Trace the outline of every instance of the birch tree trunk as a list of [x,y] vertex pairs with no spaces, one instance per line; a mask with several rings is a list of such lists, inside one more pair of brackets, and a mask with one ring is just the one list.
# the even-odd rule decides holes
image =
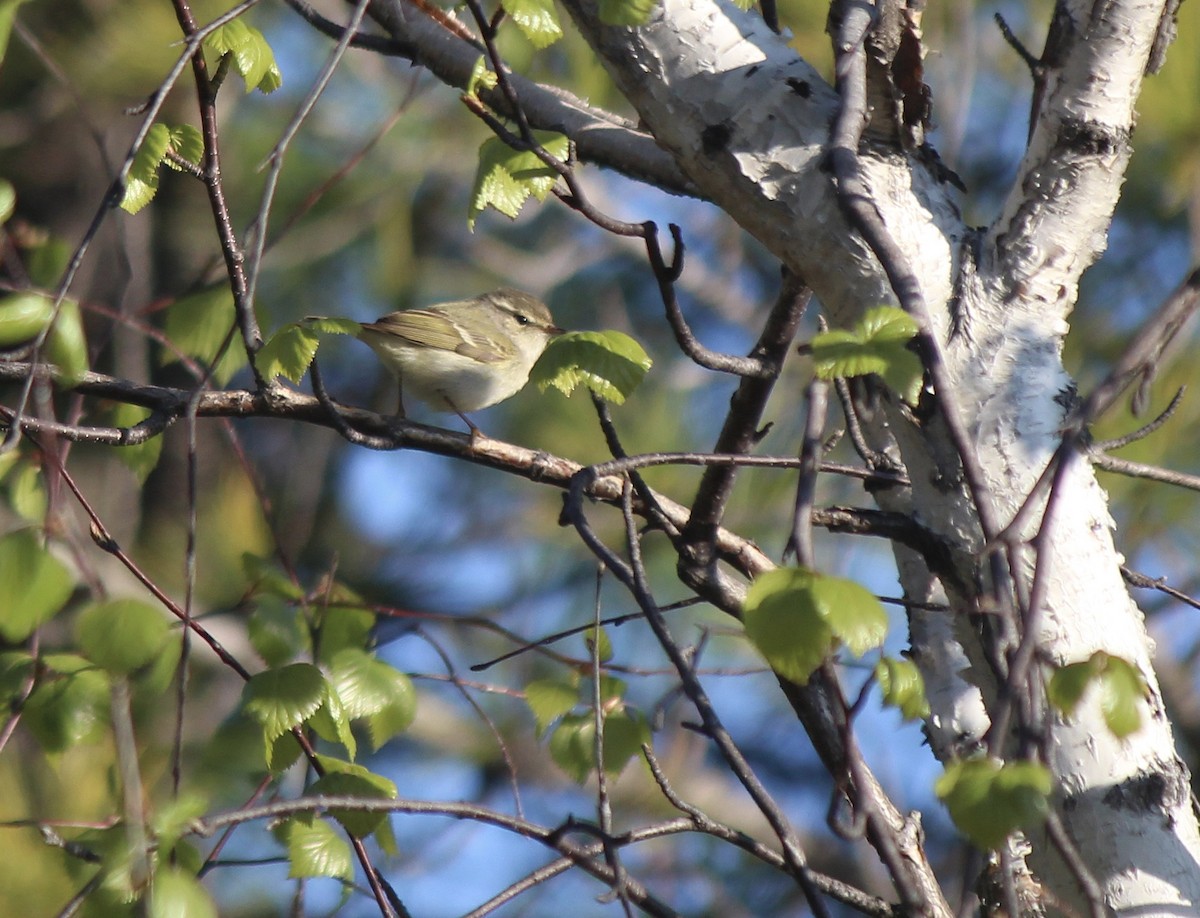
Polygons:
[[[893,280],[906,266],[945,364],[937,411],[912,411],[891,401],[870,427],[876,442],[900,457],[912,483],[908,493],[884,495],[882,505],[909,512],[950,550],[952,577],[905,548],[897,549],[903,585],[912,600],[946,594],[953,610],[948,620],[923,612],[913,623],[913,650],[932,688],[930,734],[942,758],[983,745],[1014,754],[1021,745],[1015,719],[1004,714],[998,726],[988,718],[1016,703],[1028,705],[1027,728],[1044,730],[1044,754],[1057,779],[1056,813],[1109,908],[1125,915],[1194,914],[1200,907],[1200,846],[1187,769],[1177,755],[1152,670],[1152,644],[1122,578],[1105,496],[1086,461],[1067,454],[1051,489],[1034,487],[1058,450],[1076,396],[1060,357],[1080,276],[1102,251],[1129,156],[1135,101],[1169,11],[1159,2],[1060,2],[1050,33],[1028,148],[997,220],[980,230],[967,227],[955,205],[955,188],[904,116],[903,60],[868,41],[866,133],[859,149],[859,177],[895,251],[882,259],[852,226],[829,156],[840,96],[755,15],[710,0],[666,0],[644,28],[604,26],[592,0],[566,0],[571,14],[649,130],[703,195],[715,201],[811,286],[836,324],[848,324],[868,306],[899,301]],[[1098,650],[1133,662],[1149,683],[1149,717],[1131,739],[1116,740],[1092,703],[1069,721],[1049,710],[1038,687],[1047,667],[1087,659]],[[1044,833],[1030,839],[1034,874],[1059,902],[1082,903],[1079,874]],[[881,4],[835,4],[831,24],[836,40],[851,18],[865,13],[874,25],[873,41],[890,21],[906,42],[919,42],[918,10]],[[984,549],[988,513],[998,534],[1013,523],[1008,584],[999,584]],[[960,424],[982,476],[984,509],[973,498],[954,435]],[[1036,592],[1021,619],[994,604],[994,595],[1028,596]],[[853,35],[840,50],[839,68],[853,67]],[[971,664],[962,683],[957,672],[964,651]]]

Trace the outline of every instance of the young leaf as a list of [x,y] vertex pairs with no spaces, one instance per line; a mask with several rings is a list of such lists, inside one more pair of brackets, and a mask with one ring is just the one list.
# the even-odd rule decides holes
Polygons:
[[856,656],[880,645],[886,635],[887,617],[880,604],[869,591],[852,581],[803,569],[781,568],[761,575],[751,584],[743,608],[743,619],[747,634],[772,667],[782,675],[803,685],[839,642],[845,643]]
[[58,313],[46,339],[44,351],[45,359],[56,367],[60,376],[70,383],[77,382],[89,369],[87,345],[80,309],[74,300],[65,299],[60,304]]
[[17,515],[30,523],[40,524],[44,521],[48,505],[48,500],[40,467],[27,458],[18,463],[14,473],[9,476],[7,487],[9,502]]
[[192,873],[177,867],[165,867],[155,872],[147,912],[148,918],[218,918],[218,911],[210,895]]
[[61,610],[73,591],[74,585],[67,568],[51,555],[32,530],[23,529],[0,538],[0,636],[13,645],[22,642],[39,626]]
[[885,657],[875,666],[875,676],[882,692],[884,705],[897,707],[901,712],[905,720],[923,719],[929,715],[930,711],[921,674],[915,664],[909,660]]
[[283,376],[293,383],[298,383],[308,369],[316,353],[319,342],[318,336],[297,322],[285,326],[274,334],[256,354],[256,365],[264,379],[272,380],[279,376]]
[[62,752],[74,746],[98,741],[105,733],[110,717],[110,684],[105,674],[80,657],[56,655],[42,661],[47,670],[23,709],[22,724],[30,731],[45,753],[52,754]]
[[[583,783],[596,766],[595,745],[595,722],[593,712],[565,716],[551,734],[549,747],[552,759],[576,782]],[[604,765],[606,774],[618,775],[631,758],[640,751],[642,744],[647,744],[652,740],[649,725],[641,715],[629,707],[622,706],[604,717]]]
[[326,821],[315,817],[298,817],[284,821],[278,830],[286,842],[290,867],[289,878],[314,877],[332,877],[350,880],[353,876],[353,861],[350,847],[340,833]]
[[150,128],[136,154],[127,177],[125,191],[120,207],[131,214],[136,214],[148,204],[156,194],[159,178],[159,166],[163,161],[169,148],[171,137],[170,130],[165,124],[155,123]]
[[406,709],[410,722],[415,710],[415,693],[411,682],[405,674],[360,649],[348,648],[338,653],[331,662],[329,678],[350,719],[354,719],[371,716],[392,707]]
[[261,32],[238,19],[234,19],[210,34],[204,41],[204,49],[218,59],[226,53],[231,54],[234,68],[244,80],[247,93],[257,89],[264,93],[271,93],[282,85],[282,78],[271,49]]
[[[217,382],[223,385],[246,363],[246,354],[235,332],[235,317],[232,293],[226,284],[214,284],[178,300],[166,311],[165,332],[176,348],[185,355],[207,363],[215,359],[226,338],[233,332],[233,338],[213,372]],[[164,351],[163,363],[167,364],[178,359],[172,351]]]
[[495,88],[498,82],[498,77],[493,71],[489,70],[486,56],[480,55],[477,59],[468,80],[465,92],[468,96],[477,97],[481,87],[489,90]]
[[[479,161],[472,192],[467,225],[473,230],[477,216],[489,206],[514,219],[531,195],[541,202],[548,196],[558,178],[558,173],[542,162],[533,151],[517,151],[496,137],[491,137],[480,146]],[[564,161],[569,154],[569,142],[566,136],[551,132],[534,131],[535,140],[550,154]]]
[[350,720],[332,684],[326,679],[325,697],[319,709],[307,720],[307,724],[325,741],[339,743],[346,748],[348,756],[352,759],[357,755],[357,743],[350,725]]
[[[157,466],[163,443],[163,436],[154,436],[139,444],[121,447],[115,451],[118,459],[133,472],[139,482],[144,484],[148,476]],[[150,409],[128,403],[121,402],[115,404],[110,415],[113,426],[123,428],[132,428],[151,415]]]
[[134,599],[121,599],[95,604],[82,611],[76,623],[76,637],[84,654],[103,669],[113,673],[129,673],[146,665],[158,656],[168,636],[169,624],[158,608]]
[[327,684],[324,676],[318,668],[308,663],[294,663],[257,674],[248,681],[243,691],[243,707],[261,726],[267,743],[298,726],[315,714],[326,700]]
[[[0,179],[0,225],[6,223],[10,218],[15,210],[16,194],[14,186],[8,180]],[[2,0],[0,0],[0,17],[3,16]],[[0,46],[0,60],[2,60],[3,54],[2,46]]]
[[811,347],[815,373],[821,380],[877,374],[907,402],[914,405],[919,396],[923,372],[919,358],[906,346],[919,331],[915,321],[901,309],[881,305],[868,311],[852,330],[829,330],[814,337]]
[[529,683],[525,688],[525,701],[535,718],[538,735],[544,735],[548,727],[561,717],[573,709],[579,700],[578,680],[552,679],[543,679]]
[[656,0],[600,0],[598,14],[601,22],[607,25],[637,27],[648,23],[655,6]]
[[254,649],[268,666],[280,666],[293,660],[310,646],[310,635],[300,612],[277,596],[270,594],[263,594],[258,597],[247,626],[248,636]]
[[[306,792],[307,796],[344,796],[368,799],[395,799],[398,794],[395,784],[383,776],[373,773],[361,766],[339,762],[336,768],[329,767],[329,758],[320,757],[327,769],[326,774],[314,783]],[[371,812],[346,809],[334,809],[329,812],[346,830],[356,837],[363,838],[374,832],[387,817],[386,812],[376,811]]]
[[1001,763],[992,759],[981,758],[951,762],[935,785],[935,793],[944,802],[957,827],[981,850],[998,848],[1010,833],[1020,828],[1036,826],[1042,822],[1049,810],[1048,798],[1052,789],[1052,776],[1045,766],[1032,762]]
[[561,38],[563,34],[557,18],[552,0],[502,0],[503,8],[534,47],[539,49],[547,47]]
[[[364,609],[333,605],[320,610],[319,621],[319,662],[327,666],[342,650],[349,649],[361,650],[369,646],[376,616]],[[347,601],[354,601],[348,597]]]
[[1119,657],[1112,656],[1102,651],[1097,651],[1086,660],[1060,667],[1053,673],[1047,687],[1049,701],[1068,717],[1072,716],[1087,690],[1094,681],[1099,683],[1101,710],[1108,728],[1120,739],[1137,731],[1141,725],[1140,702],[1148,699],[1149,689],[1143,676],[1136,666]]
[[[203,158],[204,148],[202,136],[197,128],[191,125],[185,124],[170,129],[168,151],[194,166],[199,166]],[[183,167],[169,156],[164,156],[163,162],[171,168],[177,171],[182,171]]]
[[44,328],[53,314],[53,300],[37,293],[24,292],[0,297],[0,348],[6,348],[32,341]]
[[653,363],[638,342],[620,331],[599,332],[571,332],[553,339],[531,372],[531,378],[543,392],[551,385],[568,397],[580,383],[600,397],[616,404],[622,404],[642,380]]

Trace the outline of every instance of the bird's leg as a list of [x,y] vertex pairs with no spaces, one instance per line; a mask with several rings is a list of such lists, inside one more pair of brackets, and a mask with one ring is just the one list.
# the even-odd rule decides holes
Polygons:
[[402,378],[398,377],[398,406],[396,414],[396,417],[400,419],[406,419],[407,417],[404,405],[403,396],[403,382]]
[[470,430],[470,438],[472,443],[485,436],[480,428],[475,424],[471,420],[467,415],[460,410],[448,396],[441,394],[449,408],[463,420]]

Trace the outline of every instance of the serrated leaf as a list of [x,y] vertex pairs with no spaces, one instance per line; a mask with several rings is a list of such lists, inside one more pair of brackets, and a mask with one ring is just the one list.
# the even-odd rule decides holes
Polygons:
[[592,714],[573,714],[563,718],[550,735],[549,750],[552,760],[575,782],[581,784],[585,781],[593,766],[595,760],[593,738],[594,724]]
[[302,320],[300,324],[304,327],[319,334],[349,335],[356,338],[362,330],[362,324],[352,319],[337,317],[309,316]]
[[152,883],[148,914],[149,918],[218,918],[218,911],[210,895],[192,873],[177,867],[167,866],[156,871]]
[[[149,475],[157,466],[161,454],[163,439],[161,435],[156,435],[142,443],[118,448],[115,452],[118,459],[133,472],[138,481],[144,484]],[[114,426],[122,428],[132,428],[151,415],[150,409],[128,403],[116,403],[111,412],[111,420]]]
[[257,89],[264,93],[271,93],[281,85],[282,79],[271,48],[260,31],[237,18],[214,31],[204,40],[204,48],[218,58],[226,53],[231,53],[234,68],[244,80],[247,93]]
[[998,848],[1010,833],[1018,829],[1036,826],[1044,819],[1049,810],[1048,799],[1052,789],[1052,777],[1048,769],[1035,762],[1000,763],[989,758],[953,761],[935,784],[935,793],[945,804],[956,825],[978,847],[985,850]]
[[305,595],[302,587],[294,581],[271,561],[260,557],[250,552],[245,552],[242,556],[242,568],[253,585],[254,594],[265,594],[291,601],[302,601]]
[[16,531],[0,539],[0,636],[13,645],[22,642],[38,627],[58,612],[70,597],[75,585],[66,567],[51,555],[31,529]]
[[[395,799],[398,794],[395,784],[387,778],[350,763],[340,763],[346,767],[328,771],[308,789],[307,795],[332,797],[339,796],[356,797],[370,800],[379,799]],[[330,815],[355,837],[363,838],[376,831],[387,818],[387,812],[371,812],[340,808],[329,810]]]
[[[216,284],[179,299],[166,311],[165,332],[176,348],[186,355],[210,365],[236,323],[232,293],[226,284]],[[213,372],[216,381],[223,385],[247,363],[245,351],[234,330],[233,338]],[[178,359],[172,351],[168,350],[163,353],[163,363],[168,364]]]
[[170,625],[158,608],[138,600],[120,599],[95,604],[83,610],[76,623],[75,634],[82,651],[93,662],[112,673],[126,674],[138,669],[155,659],[166,641]]
[[159,167],[163,161],[170,146],[171,136],[170,130],[165,124],[155,123],[149,129],[133,160],[126,181],[126,189],[120,207],[131,214],[136,214],[152,200],[157,191],[159,179]]
[[845,643],[854,654],[860,655],[882,643],[887,631],[887,616],[881,605],[869,591],[852,581],[820,574],[804,569],[780,568],[761,575],[751,584],[743,608],[743,618],[747,634],[775,671],[803,685],[839,642]]
[[318,710],[307,720],[307,724],[325,741],[340,743],[345,747],[350,758],[353,759],[357,753],[357,744],[350,725],[350,720],[332,684],[327,679],[324,701]]
[[[549,195],[558,177],[556,172],[544,163],[531,151],[517,151],[498,138],[492,136],[480,146],[479,162],[472,191],[467,224],[473,230],[476,217],[489,206],[514,219],[531,195],[541,202]],[[566,160],[569,150],[569,140],[565,135],[551,132],[534,131],[534,139],[550,154],[561,160]]]
[[498,82],[498,76],[488,68],[487,59],[481,54],[476,60],[466,86],[465,91],[466,95],[476,98],[481,87],[489,90],[495,88]]
[[881,646],[887,634],[888,624],[887,614],[879,600],[868,590],[853,580],[833,576],[817,574],[811,583],[813,599],[838,640],[857,656]]
[[823,380],[877,374],[908,403],[916,403],[924,374],[920,361],[907,345],[919,332],[915,321],[902,310],[887,306],[879,306],[868,311],[852,330],[832,330],[820,333],[812,340],[811,349],[815,375]]
[[622,404],[640,383],[653,363],[639,343],[624,333],[612,330],[600,332],[569,332],[552,340],[531,372],[531,379],[543,391],[552,386],[568,396],[581,384],[600,397],[616,404]]
[[349,648],[341,651],[333,657],[330,666],[329,678],[350,719],[372,716],[392,707],[408,710],[410,719],[415,710],[415,693],[410,679],[393,667],[360,649]]
[[0,298],[0,348],[7,348],[34,340],[49,321],[53,313],[53,300],[43,295],[29,292],[13,294]]
[[881,690],[884,704],[898,708],[906,720],[914,720],[926,718],[930,712],[922,676],[916,665],[912,661],[885,657],[875,667],[875,676]]
[[307,371],[317,351],[319,340],[317,335],[295,322],[285,326],[273,335],[256,354],[256,365],[264,379],[273,380],[278,376],[283,376],[294,383],[298,383]]
[[247,625],[248,637],[256,652],[268,666],[276,667],[293,660],[302,652],[307,650],[311,643],[308,629],[300,611],[277,596],[266,594],[258,599]]
[[87,345],[80,308],[74,300],[64,299],[60,304],[57,316],[54,320],[46,339],[43,352],[46,360],[55,366],[61,378],[72,384],[78,381],[89,369]]
[[605,663],[611,660],[613,655],[613,648],[607,631],[603,628],[593,628],[586,631],[584,639],[588,654],[590,658],[597,659],[601,663]]
[[528,40],[538,49],[547,47],[563,37],[563,32],[559,24],[552,0],[502,0],[502,6]]
[[248,681],[243,691],[243,708],[262,728],[265,741],[268,745],[278,737],[312,717],[325,702],[327,694],[327,684],[324,676],[317,667],[307,663],[293,663],[257,674]]
[[204,815],[208,807],[208,802],[206,798],[194,792],[189,792],[171,798],[156,807],[151,822],[152,832],[158,843],[160,852],[169,852],[179,838],[188,833],[193,822]]
[[[15,209],[16,199],[15,187],[8,181],[0,178],[0,225],[6,223],[11,217]],[[3,46],[0,44],[0,62],[3,57]],[[0,17],[3,17],[3,6],[0,6]]]
[[636,27],[648,24],[657,0],[600,0],[598,14],[601,22],[607,25]]
[[56,754],[74,746],[97,741],[105,734],[109,720],[110,688],[107,676],[100,670],[93,668],[81,658],[77,658],[77,668],[66,672],[66,660],[55,661],[61,669],[56,672],[47,672],[41,679],[24,707],[22,722],[47,754]]
[[525,701],[534,716],[538,735],[544,735],[550,725],[573,709],[579,700],[578,680],[556,679],[534,680],[525,687],[524,694]]
[[349,881],[353,876],[353,861],[349,844],[333,826],[321,819],[294,818],[286,821],[280,828],[286,840],[289,862],[289,878],[314,877],[333,877]]
[[[191,125],[185,124],[170,129],[168,151],[195,166],[199,166],[203,158],[204,148],[202,136],[197,128]],[[178,172],[182,167],[169,157],[164,157],[163,163]]]

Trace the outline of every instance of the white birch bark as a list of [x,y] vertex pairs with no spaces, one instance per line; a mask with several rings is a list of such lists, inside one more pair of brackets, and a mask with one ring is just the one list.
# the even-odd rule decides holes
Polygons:
[[[1163,0],[1076,0],[1061,7],[1076,25],[1073,39],[1064,42],[1045,91],[1030,145],[998,219],[980,235],[967,230],[945,184],[914,158],[896,150],[865,151],[865,171],[876,206],[921,283],[1000,522],[1012,520],[1057,446],[1072,389],[1060,358],[1080,275],[1102,251],[1128,157],[1135,101],[1163,7]],[[591,0],[566,0],[571,13],[647,126],[701,192],[721,206],[812,286],[835,323],[847,324],[865,307],[895,300],[878,263],[846,225],[822,157],[839,100],[826,83],[756,16],[710,0],[664,0],[646,26],[634,29],[603,26]],[[1106,498],[1085,462],[1074,462],[1056,496],[1048,586],[1037,632],[1039,659],[1062,663],[1084,660],[1098,649],[1129,660],[1145,674],[1153,692],[1141,732],[1120,742],[1106,729],[1092,698],[1071,723],[1051,717],[1049,758],[1058,780],[1057,809],[1112,910],[1141,916],[1200,914],[1200,837],[1191,804],[1188,771],[1178,758],[1155,682],[1144,621],[1121,579]],[[900,503],[968,558],[982,546],[978,523],[961,481],[946,476],[958,462],[938,423],[917,425],[895,410],[888,418],[914,487]],[[961,591],[949,590],[976,689],[964,686],[950,670],[962,661],[943,622],[925,620],[915,638],[940,634],[939,642],[914,647],[931,677],[935,747],[975,741],[983,730],[980,702],[992,702],[996,688],[981,665]],[[1076,884],[1045,838],[1034,834],[1032,865],[1059,900],[1078,903]],[[906,587],[916,599],[937,589],[923,566],[907,555],[899,566]],[[1041,513],[1033,513],[1023,535],[1032,536],[1041,524]]]

